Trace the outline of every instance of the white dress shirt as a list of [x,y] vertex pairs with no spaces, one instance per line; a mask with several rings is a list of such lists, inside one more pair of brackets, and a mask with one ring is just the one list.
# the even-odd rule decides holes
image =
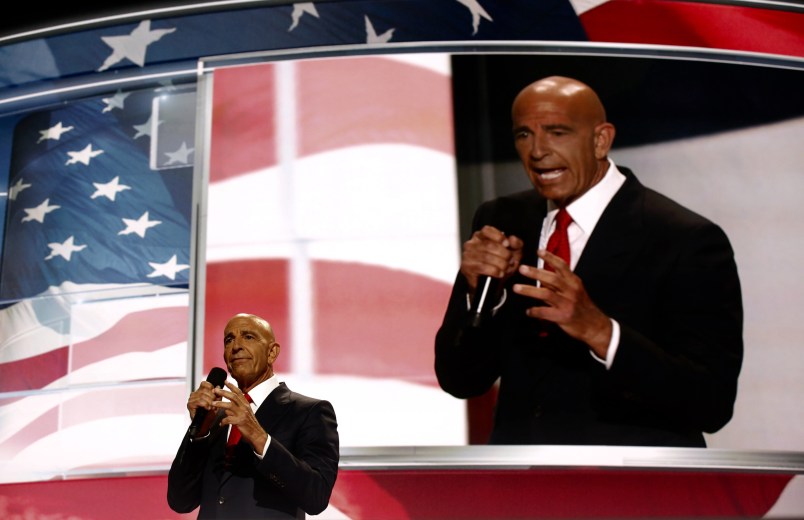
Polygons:
[[[580,197],[567,206],[567,211],[573,219],[568,228],[568,236],[570,244],[570,269],[574,270],[590,236],[605,209],[611,200],[626,180],[625,176],[619,171],[613,161],[609,158],[609,167],[603,178]],[[549,238],[555,228],[555,220],[559,209],[552,201],[548,200],[548,212],[543,220],[538,249],[545,249]],[[605,360],[599,357],[590,349],[590,354],[597,360],[605,365],[607,369],[611,367],[620,340],[620,327],[616,320],[611,319],[612,327],[612,335]],[[507,293],[504,289],[500,299],[491,312],[496,313],[504,304],[507,298]],[[537,263],[537,268],[543,268],[544,262],[540,257]],[[467,310],[471,305],[471,296],[467,294]]]
[[[565,207],[572,219],[567,231],[570,244],[570,269],[574,270],[590,236],[593,231],[606,207],[625,181],[625,177],[617,168],[613,161],[609,158],[609,167],[603,178],[580,197]],[[543,222],[538,249],[545,249],[550,235],[555,228],[555,220],[559,209],[552,201],[548,201],[548,212]],[[612,319],[612,335],[607,354],[606,359],[600,358],[590,350],[593,357],[610,368],[618,347],[620,334],[619,324]],[[545,261],[539,258],[537,267],[542,268]]]
[[[257,410],[272,391],[279,386],[279,381],[277,375],[273,374],[270,378],[259,384],[248,392],[249,395],[252,401],[250,405],[253,412]],[[267,437],[267,441],[261,453],[255,452],[258,458],[262,459],[267,451],[271,441],[271,436],[266,431]],[[232,431],[230,426],[229,433]]]

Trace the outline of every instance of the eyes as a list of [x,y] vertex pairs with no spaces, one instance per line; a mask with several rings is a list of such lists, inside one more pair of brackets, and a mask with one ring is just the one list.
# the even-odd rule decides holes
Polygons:
[[[259,339],[255,334],[247,333],[240,334],[242,338],[247,341],[253,341]],[[229,346],[235,339],[235,335],[229,333],[224,339],[224,346]]]
[[[550,127],[544,128],[542,134],[548,137],[558,138],[570,135],[571,131],[570,129],[562,126]],[[521,140],[528,139],[534,136],[536,133],[527,128],[522,128],[514,131],[513,135],[515,140]]]

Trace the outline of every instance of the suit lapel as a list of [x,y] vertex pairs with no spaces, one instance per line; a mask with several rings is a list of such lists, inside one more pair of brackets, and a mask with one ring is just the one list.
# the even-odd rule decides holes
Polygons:
[[276,425],[289,410],[288,404],[290,401],[290,391],[284,383],[280,383],[278,387],[271,392],[255,413],[258,421],[269,434],[274,429]]
[[583,281],[592,280],[598,277],[617,278],[621,272],[629,266],[645,242],[642,237],[644,232],[642,207],[644,199],[644,188],[628,169],[620,168],[626,176],[626,182],[615,195],[603,213],[587,243],[583,252],[576,266],[575,272]]

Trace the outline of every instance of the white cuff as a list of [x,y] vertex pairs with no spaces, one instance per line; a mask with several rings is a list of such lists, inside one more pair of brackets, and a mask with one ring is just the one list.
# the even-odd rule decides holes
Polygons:
[[619,344],[620,336],[620,328],[618,322],[613,319],[610,319],[612,326],[612,333],[605,360],[596,355],[592,350],[589,351],[593,358],[599,362],[605,365],[607,370],[611,368]]
[[[504,287],[499,301],[493,308],[492,311],[492,315],[496,314],[496,313],[504,304],[507,298],[507,291]],[[471,310],[471,306],[472,304],[471,299],[471,295],[467,293],[466,296],[466,300],[467,310]]]
[[265,445],[261,453],[254,452],[257,457],[261,460],[262,460],[267,452],[269,446],[271,442],[271,436],[266,431],[267,439]]

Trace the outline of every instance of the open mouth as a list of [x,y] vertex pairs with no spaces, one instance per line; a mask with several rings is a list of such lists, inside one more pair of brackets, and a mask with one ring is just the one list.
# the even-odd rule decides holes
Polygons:
[[565,171],[565,168],[535,168],[534,171],[542,181],[550,181],[560,178]]

